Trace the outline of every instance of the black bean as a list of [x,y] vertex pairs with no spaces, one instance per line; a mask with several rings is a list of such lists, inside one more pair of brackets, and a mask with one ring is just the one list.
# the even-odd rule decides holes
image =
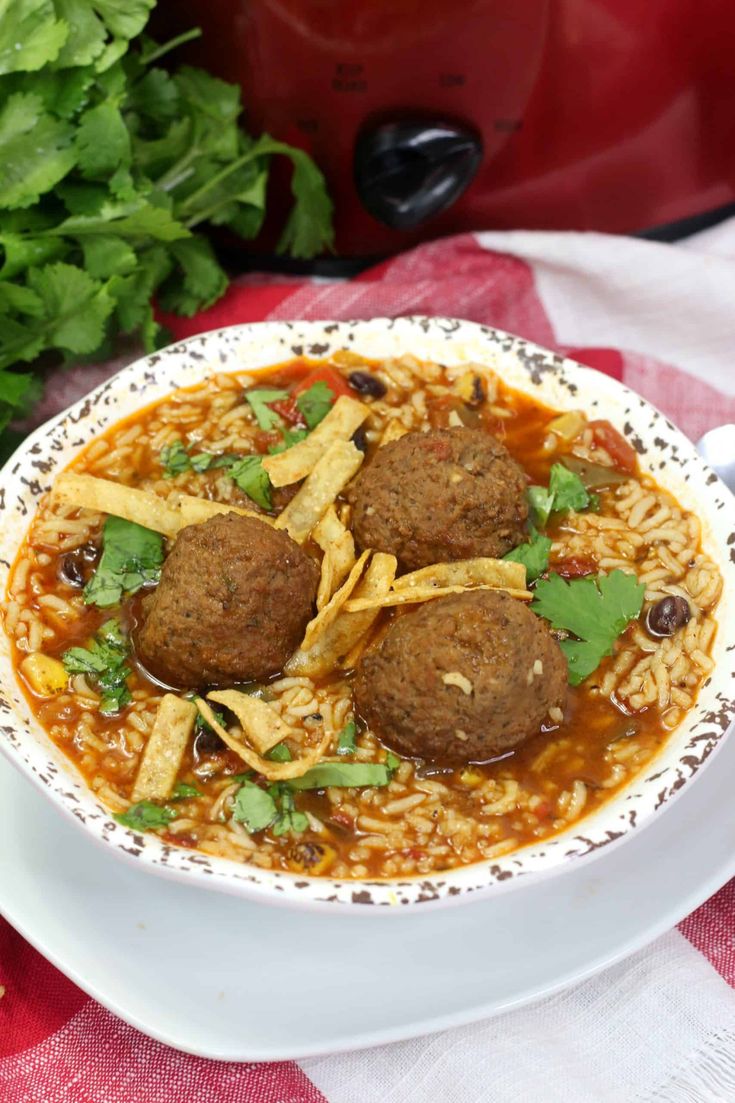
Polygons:
[[91,541],[79,547],[78,551],[82,559],[87,563],[96,564],[101,555],[101,548],[97,544]]
[[75,553],[71,553],[63,556],[59,562],[57,571],[59,579],[64,583],[69,586],[79,589],[83,588],[85,584],[85,578],[79,558]]
[[658,638],[671,636],[689,622],[691,615],[691,610],[688,602],[683,597],[670,595],[658,601],[649,609],[646,619],[646,629],[651,636]]
[[482,405],[485,401],[486,397],[484,385],[482,378],[476,375],[473,379],[471,397],[467,405],[476,406]]
[[209,755],[217,753],[225,749],[225,744],[221,738],[211,728],[204,728],[198,732],[195,738],[194,745],[194,752],[197,759],[203,755]]
[[348,383],[357,393],[375,398],[382,398],[386,393],[387,388],[383,382],[375,376],[365,371],[352,371],[348,377]]
[[368,447],[366,432],[363,426],[360,426],[353,435],[351,439],[357,449],[366,454]]

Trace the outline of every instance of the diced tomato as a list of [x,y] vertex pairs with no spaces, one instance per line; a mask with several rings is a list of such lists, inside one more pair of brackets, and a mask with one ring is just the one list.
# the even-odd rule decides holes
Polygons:
[[278,413],[290,426],[306,428],[306,422],[301,411],[297,405],[294,397],[290,396],[289,398],[276,401],[268,404],[269,408]]
[[324,382],[332,391],[335,399],[343,395],[355,395],[344,378],[337,370],[329,366],[325,365],[314,370],[295,386],[291,394],[294,397],[307,390],[317,382]]
[[581,556],[571,556],[557,562],[552,565],[553,572],[567,579],[584,577],[590,575],[597,574],[598,570],[598,565],[592,558]]
[[588,427],[592,430],[594,439],[600,447],[607,451],[617,468],[628,473],[635,473],[637,466],[637,455],[635,450],[615,428],[606,420],[598,420],[590,422]]
[[256,451],[261,454],[266,454],[271,446],[278,444],[282,439],[281,433],[277,431],[269,431],[257,430],[255,434],[255,441]]

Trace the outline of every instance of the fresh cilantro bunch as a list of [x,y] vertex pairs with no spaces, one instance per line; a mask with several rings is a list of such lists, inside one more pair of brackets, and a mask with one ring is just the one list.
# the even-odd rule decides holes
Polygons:
[[72,647],[65,652],[62,657],[64,667],[69,674],[82,673],[89,676],[101,692],[100,711],[103,715],[116,714],[132,700],[127,684],[127,678],[132,672],[127,664],[128,644],[122,635],[118,620],[109,620],[102,625],[88,647]]
[[322,175],[307,154],[264,135],[254,138],[240,127],[240,89],[187,65],[170,72],[156,63],[195,31],[161,48],[141,35],[155,0],[129,0],[125,5],[102,0],[6,0],[0,20],[0,429],[34,399],[32,376],[7,372],[48,352],[65,359],[105,354],[117,333],[138,335],[149,352],[164,339],[150,303],[154,294],[164,309],[189,316],[217,300],[228,283],[207,239],[194,232],[203,225],[226,227],[247,240],[256,236],[263,224],[269,165],[274,154],[291,158],[294,203],[277,248],[299,258],[312,256],[332,246],[332,208]]

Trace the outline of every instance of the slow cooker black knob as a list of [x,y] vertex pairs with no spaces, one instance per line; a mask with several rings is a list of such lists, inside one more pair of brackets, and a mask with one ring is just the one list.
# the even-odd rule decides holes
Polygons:
[[413,228],[447,208],[464,192],[478,170],[482,157],[482,144],[479,134],[450,122],[404,121],[385,123],[361,132],[356,143],[354,163],[355,184],[362,203],[372,216],[393,229],[404,230]]

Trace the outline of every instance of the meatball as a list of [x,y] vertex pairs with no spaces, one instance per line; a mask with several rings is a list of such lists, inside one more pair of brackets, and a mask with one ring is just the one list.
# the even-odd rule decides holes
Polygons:
[[501,592],[477,590],[434,600],[394,620],[376,651],[366,653],[356,675],[354,690],[357,709],[369,726],[389,745],[405,755],[435,760],[451,765],[485,761],[513,749],[538,732],[545,723],[551,726],[550,711],[564,708],[568,669],[563,654],[544,621],[518,601]]
[[528,513],[525,475],[502,443],[486,432],[466,427],[411,433],[383,447],[359,477],[352,492],[354,533],[362,549],[371,548],[396,555],[402,570],[412,570],[437,562],[481,556],[501,557],[525,539],[524,526]]
[[257,519],[229,513],[183,529],[164,564],[158,589],[147,601],[146,619],[136,638],[137,652],[146,669],[169,685],[188,687],[216,684],[223,686],[265,678],[280,671],[300,642],[313,610],[319,575],[317,564],[285,533]]

